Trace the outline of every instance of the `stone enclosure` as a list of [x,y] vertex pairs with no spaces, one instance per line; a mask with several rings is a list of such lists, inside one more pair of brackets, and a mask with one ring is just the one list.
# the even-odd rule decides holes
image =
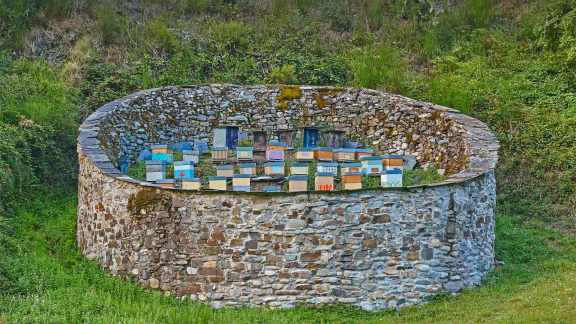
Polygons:
[[[299,304],[348,303],[370,310],[397,307],[419,303],[440,292],[456,292],[479,284],[494,263],[494,212],[496,197],[494,170],[497,160],[498,141],[483,123],[451,109],[373,90],[323,87],[205,85],[185,87],[169,87],[143,91],[104,105],[85,120],[80,129],[78,149],[80,163],[77,242],[83,254],[114,274],[174,295],[208,302],[213,305],[290,307]],[[154,184],[130,178],[118,171],[118,159],[123,156],[133,160],[142,149],[152,144],[174,142],[195,138],[209,139],[212,127],[230,125],[271,131],[309,126],[333,127],[345,131],[346,136],[367,142],[382,153],[412,154],[422,166],[430,165],[445,170],[446,178],[443,182],[425,186],[332,192],[274,193],[199,192],[164,189]]]

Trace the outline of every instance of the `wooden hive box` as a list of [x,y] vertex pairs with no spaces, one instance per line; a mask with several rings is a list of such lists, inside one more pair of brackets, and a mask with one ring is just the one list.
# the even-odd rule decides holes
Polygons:
[[288,178],[289,192],[300,192],[307,191],[308,189],[308,177],[304,175],[293,175]]
[[299,163],[293,163],[290,167],[290,174],[293,175],[308,175],[309,169],[309,163],[301,162],[297,162]]
[[162,188],[171,189],[175,189],[176,187],[176,180],[174,179],[161,179],[154,182],[157,184]]
[[317,165],[317,172],[320,173],[329,173],[335,175],[333,176],[337,175],[338,169],[338,164],[334,162],[319,162]]
[[166,154],[170,153],[171,155],[172,151],[169,148],[169,146],[164,144],[157,144],[151,146],[151,150],[152,154],[157,153],[162,153]]
[[238,146],[236,149],[236,157],[238,161],[250,161],[254,159],[253,152],[253,147],[246,147],[248,146],[242,147]]
[[232,183],[233,191],[237,191],[250,192],[251,186],[251,176],[249,175],[244,175],[238,174],[233,176]]
[[226,191],[227,189],[227,178],[225,177],[216,176],[212,176],[208,178],[209,182],[209,189],[211,190]]
[[345,190],[354,190],[361,189],[362,187],[362,175],[359,171],[355,173],[349,173],[342,176],[342,182],[344,191]]
[[370,157],[374,155],[374,151],[372,149],[362,148],[356,148],[355,151],[356,158],[355,159],[360,161],[365,157]]
[[224,165],[220,165],[216,166],[217,172],[217,176],[221,177],[232,178],[234,174],[234,166],[231,164],[222,164]]
[[383,157],[377,156],[367,156],[362,158],[362,173],[365,175],[372,175],[372,176],[381,174],[383,169],[382,158]]
[[315,179],[315,190],[318,191],[331,191],[335,190],[334,179],[334,175],[330,173],[317,173]]
[[191,162],[177,161],[179,162],[174,162],[174,178],[177,179],[187,179],[194,178],[195,169],[194,168],[194,164]]
[[360,162],[349,162],[345,163],[342,163],[341,166],[341,174],[343,175],[351,173],[358,173],[362,172],[362,163]]
[[153,182],[164,179],[166,178],[167,164],[165,161],[160,161],[148,160],[150,161],[145,161],[146,177],[146,181]]
[[314,150],[311,148],[298,148],[296,152],[296,160],[301,161],[313,161],[315,158],[314,154]]
[[212,143],[212,147],[219,147],[226,148],[227,146],[227,129],[225,128],[214,128],[213,131]]
[[247,175],[254,176],[256,175],[256,163],[243,163],[239,164],[239,173],[243,175]]
[[285,174],[285,170],[284,163],[282,162],[267,162],[265,165],[265,174],[268,176],[284,176]]
[[317,149],[316,147],[314,151],[315,155],[315,159],[319,160],[320,161],[332,161],[333,159],[333,153],[332,149],[324,147],[318,147]]
[[403,169],[404,163],[404,159],[402,155],[393,154],[383,155],[383,161],[384,165],[387,170],[394,169]]
[[184,150],[183,152],[182,150],[183,161],[187,162],[191,162],[195,164],[198,164],[200,159],[200,151],[198,150]]
[[228,160],[228,150],[224,147],[213,147],[211,152],[212,154],[212,161],[217,162],[223,162]]
[[189,179],[181,179],[180,182],[180,189],[185,190],[200,190],[201,188],[201,180],[198,178],[191,178]]
[[402,169],[390,169],[388,170],[384,170],[381,175],[381,186],[384,187],[402,187],[403,185],[403,173]]
[[343,148],[339,149],[335,149],[334,152],[334,159],[339,162],[354,161],[355,161],[356,155],[355,149],[347,148]]

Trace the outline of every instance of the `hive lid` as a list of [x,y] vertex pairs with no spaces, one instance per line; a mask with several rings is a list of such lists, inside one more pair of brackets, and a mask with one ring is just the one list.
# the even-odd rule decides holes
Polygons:
[[317,172],[316,175],[318,177],[334,177],[334,174],[329,172]]
[[217,170],[231,170],[233,169],[233,165],[231,164],[224,164],[222,165],[218,165],[216,166]]
[[173,166],[187,166],[194,165],[194,163],[190,161],[176,161],[172,163],[175,165]]
[[161,160],[146,160],[145,163],[145,165],[166,165],[167,163],[167,161]]
[[382,158],[387,159],[403,159],[403,155],[395,154],[385,154],[387,155],[383,155]]
[[212,151],[225,151],[228,149],[225,147],[214,147],[213,146]]
[[199,178],[182,178],[184,179],[179,179],[183,182],[200,182],[201,179]]
[[364,161],[381,161],[383,158],[380,156],[365,156],[367,157],[362,157],[361,160]]
[[308,180],[308,176],[304,175],[293,175],[286,178],[289,180],[306,181]]
[[216,181],[221,180],[225,180],[228,178],[221,176],[209,176],[208,178],[211,182],[212,180]]
[[251,178],[251,175],[239,174],[235,174],[234,173],[233,178]]
[[404,172],[400,169],[395,168],[393,169],[384,170],[382,173],[383,174],[401,174]]
[[362,163],[360,162],[345,162],[347,163],[343,163],[342,162],[341,167],[349,167],[347,168],[354,167],[361,167],[362,165]]
[[284,162],[279,162],[281,161],[276,162],[274,161],[270,161],[272,162],[267,162],[266,161],[265,166],[283,166],[284,164]]
[[238,164],[240,168],[249,168],[256,167],[256,163],[242,163]]
[[238,151],[253,151],[253,147],[251,146],[237,146],[236,149]]

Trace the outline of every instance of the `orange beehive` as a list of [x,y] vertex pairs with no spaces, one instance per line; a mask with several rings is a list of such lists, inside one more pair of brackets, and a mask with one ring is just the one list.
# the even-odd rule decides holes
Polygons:
[[314,151],[315,159],[319,160],[320,161],[332,161],[333,159],[333,151],[329,148],[316,148]]
[[383,162],[386,169],[403,169],[404,162],[403,160],[403,156],[401,155],[392,154],[388,155],[384,155],[383,158]]
[[362,187],[362,178],[361,173],[351,173],[342,176],[342,181],[344,190],[352,190],[361,189]]

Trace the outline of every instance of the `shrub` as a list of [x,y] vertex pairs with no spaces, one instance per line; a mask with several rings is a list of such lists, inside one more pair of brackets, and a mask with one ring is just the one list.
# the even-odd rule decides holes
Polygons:
[[294,66],[289,64],[285,64],[280,67],[274,67],[270,73],[269,79],[272,83],[283,84],[297,84],[298,82],[295,72]]

